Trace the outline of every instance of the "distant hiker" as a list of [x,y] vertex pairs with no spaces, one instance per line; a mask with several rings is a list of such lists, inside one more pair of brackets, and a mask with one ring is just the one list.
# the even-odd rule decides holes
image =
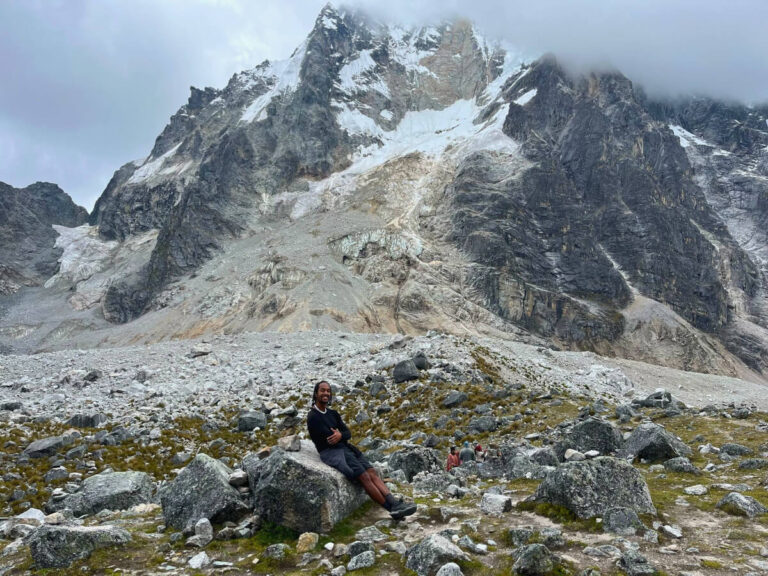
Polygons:
[[369,497],[389,511],[392,518],[397,520],[415,513],[416,505],[411,502],[396,501],[373,467],[357,447],[349,443],[352,434],[338,413],[327,407],[333,398],[329,382],[321,381],[315,385],[312,398],[313,403],[307,417],[307,425],[310,436],[323,462],[341,472],[347,479],[360,482]]
[[459,455],[456,451],[456,447],[452,446],[450,449],[450,452],[447,458],[446,471],[450,471],[454,467],[460,466],[461,462],[460,463]]
[[474,456],[476,461],[479,462],[483,462],[485,459],[486,454],[483,450],[482,446],[478,443],[477,443],[474,448]]
[[475,460],[475,454],[468,441],[465,441],[459,455],[460,460],[462,464]]

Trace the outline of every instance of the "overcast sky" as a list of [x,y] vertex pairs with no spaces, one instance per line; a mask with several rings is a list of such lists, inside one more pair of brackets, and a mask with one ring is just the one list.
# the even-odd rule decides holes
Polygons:
[[[188,98],[190,85],[223,87],[233,73],[255,66],[265,59],[285,59],[309,32],[324,0],[0,0],[0,180],[20,188],[38,180],[55,182],[89,211],[116,169],[128,161],[145,157],[168,119]],[[655,95],[694,93],[751,102],[768,102],[768,0],[511,0],[495,1],[471,0],[355,0],[349,3],[375,11],[377,16],[413,24],[457,16],[470,17],[489,38],[502,38],[527,53],[554,52],[574,67],[614,66]]]

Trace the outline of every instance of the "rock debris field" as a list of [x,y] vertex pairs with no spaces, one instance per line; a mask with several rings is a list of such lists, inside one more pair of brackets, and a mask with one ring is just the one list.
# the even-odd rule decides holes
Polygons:
[[[522,574],[756,574],[768,572],[766,470],[768,466],[768,426],[762,391],[757,384],[542,348],[501,340],[430,333],[420,337],[309,332],[293,334],[260,333],[114,349],[73,350],[30,356],[0,356],[0,573],[143,574],[390,574],[447,575]],[[419,505],[415,515],[398,522],[367,498],[361,488],[321,462],[304,429],[313,383],[323,378],[334,386],[334,403],[353,432],[352,441],[363,450],[395,493]],[[481,443],[485,458],[444,471],[448,449]]]

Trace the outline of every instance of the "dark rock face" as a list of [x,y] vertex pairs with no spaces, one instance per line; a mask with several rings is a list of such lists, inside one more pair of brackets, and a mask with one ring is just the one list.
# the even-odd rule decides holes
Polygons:
[[442,460],[439,453],[436,450],[419,446],[408,447],[396,452],[392,453],[389,460],[389,465],[392,470],[403,470],[409,482],[413,480],[413,477],[420,472],[438,472],[442,470]]
[[590,518],[604,515],[607,510],[618,507],[628,508],[638,513],[656,513],[648,488],[640,472],[625,461],[609,457],[599,457],[591,460],[567,463],[560,466],[548,474],[535,493],[534,500],[547,502],[565,507],[581,518]]
[[213,523],[219,523],[229,520],[236,520],[248,513],[249,508],[240,498],[238,491],[229,484],[230,469],[220,462],[204,454],[198,454],[192,462],[171,482],[160,491],[160,499],[166,522],[169,526],[182,530],[192,527],[199,519],[206,518]]
[[90,515],[95,514],[102,510],[123,510],[139,504],[150,502],[154,489],[154,483],[148,474],[141,472],[115,472],[104,474],[98,474],[85,479],[79,492],[74,493],[59,501],[50,500],[46,505],[46,511],[50,513],[67,508],[71,510],[75,516]]
[[[552,58],[543,58],[506,86],[511,105],[503,131],[522,144],[523,154],[532,164],[511,173],[488,153],[479,153],[466,159],[447,193],[452,228],[448,236],[479,264],[473,282],[499,315],[540,334],[585,347],[617,337],[624,330],[620,311],[631,299],[631,288],[668,305],[702,331],[718,332],[728,325],[728,287],[718,273],[720,257],[709,238],[714,238],[732,254],[731,273],[742,291],[754,295],[756,288],[756,269],[708,205],[705,196],[693,180],[687,155],[665,123],[655,121],[635,95],[631,82],[617,73],[574,78],[566,74]],[[535,89],[535,96],[522,106],[513,102],[517,97]]]
[[88,214],[85,209],[74,204],[70,197],[54,184],[39,182],[18,190],[0,181],[0,264],[0,296],[13,293],[22,286],[40,284],[58,271],[58,260],[62,252],[53,246],[58,235],[51,225],[74,227],[87,223]]
[[125,544],[131,540],[130,534],[124,529],[112,526],[106,527],[78,527],[45,525],[34,531],[28,542],[33,560],[38,568],[62,568],[67,567],[77,560],[88,558],[92,552],[98,549]]
[[75,414],[64,423],[69,426],[80,428],[95,428],[106,422],[107,416],[102,413],[96,413],[92,414]]
[[659,425],[651,423],[643,423],[636,428],[626,440],[623,451],[626,455],[650,461],[665,461],[669,459],[690,455],[693,450]]
[[590,450],[597,450],[602,455],[609,455],[621,448],[623,439],[620,432],[611,424],[595,418],[589,418],[573,426],[568,432],[563,440],[557,443],[555,449],[558,459],[562,460],[567,449],[572,449],[582,452],[586,452]]
[[67,445],[71,442],[69,438],[65,436],[56,436],[38,440],[33,442],[25,448],[24,453],[31,458],[40,458],[56,454],[59,450]]
[[262,519],[301,532],[328,532],[341,520],[367,501],[367,497],[360,484],[348,481],[341,473],[321,461],[312,443],[308,441],[303,441],[299,452],[274,451],[267,459],[261,459],[255,454],[248,455],[243,462],[243,467],[247,472],[255,510]]

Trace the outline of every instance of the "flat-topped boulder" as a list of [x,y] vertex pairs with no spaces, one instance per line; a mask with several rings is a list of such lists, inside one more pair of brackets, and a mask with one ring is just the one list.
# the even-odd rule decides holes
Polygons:
[[540,485],[534,496],[535,501],[546,502],[565,507],[581,518],[591,518],[604,515],[609,509],[619,507],[627,508],[639,514],[648,513],[655,514],[656,510],[651,499],[648,487],[640,472],[626,461],[610,457],[599,457],[591,460],[565,463],[549,473]]
[[150,502],[153,494],[154,484],[150,476],[143,472],[127,471],[119,472],[102,473],[86,478],[83,482],[81,488],[78,492],[71,494],[60,500],[51,499],[45,506],[47,512],[51,513],[67,508],[71,510],[75,516],[91,515],[103,510],[122,510],[130,508],[136,505]]
[[620,449],[622,445],[622,436],[619,430],[610,423],[594,418],[587,419],[575,424],[555,446],[555,451],[559,460],[563,460],[566,449],[572,449],[584,453],[591,450],[596,450],[602,455],[610,455]]
[[24,449],[23,453],[31,458],[41,458],[54,455],[64,447],[71,443],[71,437],[67,436],[54,436],[37,440],[31,443]]
[[249,512],[250,508],[243,502],[237,489],[230,485],[229,480],[232,470],[220,461],[201,453],[171,482],[160,491],[160,499],[166,522],[169,526],[179,529],[192,529],[198,520],[206,518],[213,523],[221,523],[229,520],[236,521]]
[[274,450],[268,458],[260,459],[257,454],[249,454],[243,461],[243,467],[248,474],[249,484],[253,497],[254,511],[264,520],[302,532],[328,532],[339,522],[369,499],[359,483],[347,480],[340,472],[322,462],[312,442],[302,439],[300,451],[288,452],[278,449]]
[[96,550],[103,548],[122,545],[132,540],[130,534],[124,529],[113,526],[105,526],[91,527],[43,525],[32,533],[28,539],[31,555],[37,568],[62,568],[67,567],[76,561],[87,558]]

